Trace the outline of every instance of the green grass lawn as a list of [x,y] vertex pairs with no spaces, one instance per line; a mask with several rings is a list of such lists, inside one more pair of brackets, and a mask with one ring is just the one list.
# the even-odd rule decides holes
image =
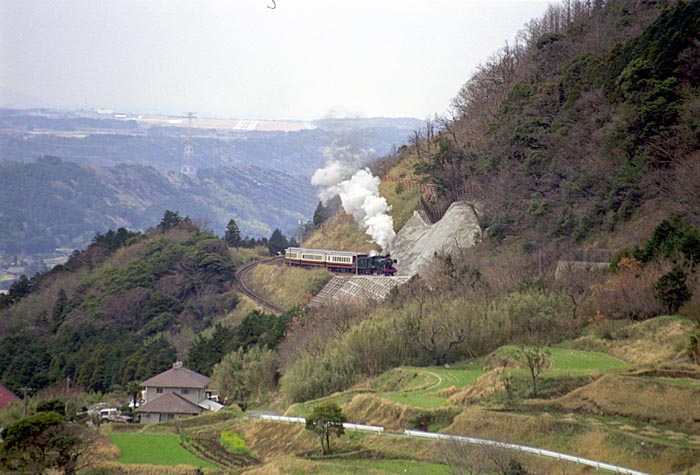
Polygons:
[[622,368],[629,366],[627,362],[604,353],[557,348],[549,348],[552,356],[552,369],[567,370],[592,370],[604,372]]
[[198,458],[183,448],[179,442],[179,436],[172,434],[115,433],[109,433],[110,440],[120,449],[120,456],[117,461],[126,464],[146,464],[172,466],[181,465],[190,465],[194,467],[215,468],[213,464]]
[[[629,367],[629,363],[604,353],[561,348],[543,347],[551,356],[551,365],[545,370],[550,376],[563,375],[583,375],[595,373],[602,373],[622,368]],[[519,346],[510,345],[501,348],[494,353],[506,359],[514,360],[518,360]]]
[[[379,389],[377,395],[395,402],[415,407],[430,409],[442,407],[448,405],[447,398],[434,395],[438,391],[453,386],[460,388],[470,385],[485,372],[482,368],[483,359],[473,363],[457,365],[450,368],[438,367],[417,368],[413,367],[404,367],[393,370],[380,377],[379,382],[384,382],[384,387]],[[577,377],[600,373],[627,367],[629,363],[604,353],[558,348],[547,348],[551,355],[551,366],[542,373],[542,377]],[[511,357],[517,353],[518,346],[507,346],[500,349],[495,353]],[[393,378],[400,386],[394,391],[387,389]],[[401,377],[401,372],[414,376],[407,383],[405,375]],[[519,374],[526,374],[526,370],[514,370]]]
[[414,391],[405,391],[394,392],[386,391],[376,394],[379,396],[396,402],[414,407],[426,408],[427,409],[436,408],[448,405],[447,398],[434,395],[432,394],[455,385],[456,388],[466,387],[472,383],[485,372],[478,368],[456,369],[440,367],[435,367],[417,368],[409,367],[400,369],[407,371],[411,371],[421,375],[422,388]]

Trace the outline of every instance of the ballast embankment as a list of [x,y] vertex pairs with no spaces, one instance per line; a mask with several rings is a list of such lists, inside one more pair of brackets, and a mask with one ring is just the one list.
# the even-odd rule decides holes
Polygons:
[[393,288],[406,282],[411,278],[407,276],[389,277],[383,276],[335,276],[326,285],[309,303],[309,307],[316,307],[333,302],[341,302],[363,301],[370,300],[381,301],[385,299]]

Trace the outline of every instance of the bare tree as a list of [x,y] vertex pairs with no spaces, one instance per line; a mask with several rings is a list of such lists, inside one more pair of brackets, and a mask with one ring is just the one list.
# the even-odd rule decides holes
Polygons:
[[[404,332],[409,340],[413,342],[429,356],[433,364],[440,365],[447,363],[452,352],[457,350],[467,339],[472,332],[473,322],[472,308],[459,301],[449,302],[439,302],[431,300],[431,296],[443,293],[433,291],[425,287],[415,289],[412,295],[414,303],[404,307],[401,323]],[[459,310],[453,307],[459,305]]]
[[419,129],[415,129],[412,133],[408,138],[409,144],[414,147],[419,158],[422,158],[422,145],[424,141],[424,137],[422,131]]
[[525,347],[527,346],[521,346],[518,351],[519,358],[527,367],[531,375],[532,387],[532,396],[537,397],[537,382],[541,372],[549,367],[551,360],[551,353],[546,349],[535,346]]
[[474,446],[455,440],[440,442],[439,450],[445,463],[448,467],[451,475],[476,475],[484,473],[496,473],[500,475],[523,475],[527,472],[521,463],[513,457],[512,451],[503,447],[482,445]]
[[477,446],[471,445],[455,440],[448,440],[439,442],[439,451],[444,462],[448,467],[450,475],[476,475],[488,472],[488,455],[483,446]]
[[426,120],[425,133],[426,137],[425,141],[426,149],[428,154],[432,153],[432,146],[434,141],[435,135],[435,123],[432,118],[428,117]]

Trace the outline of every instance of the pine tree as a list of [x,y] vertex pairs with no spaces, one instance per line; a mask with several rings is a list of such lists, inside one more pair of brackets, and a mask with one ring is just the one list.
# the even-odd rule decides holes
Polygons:
[[654,286],[656,300],[667,308],[669,314],[673,314],[677,312],[683,304],[691,298],[691,294],[686,283],[687,277],[686,273],[678,267],[674,267],[671,271],[661,277]]
[[230,219],[227,225],[225,233],[224,239],[229,247],[241,247],[241,237],[240,230],[237,224],[234,219]]
[[271,255],[275,255],[280,252],[284,251],[289,245],[287,238],[282,234],[281,230],[275,229],[272,234],[269,240],[268,245],[268,249]]
[[158,224],[158,228],[162,233],[181,224],[183,220],[177,212],[169,211],[171,210],[166,210],[162,219],[159,225]]
[[315,227],[319,226],[328,219],[329,215],[329,211],[323,204],[320,200],[314,212],[312,223]]

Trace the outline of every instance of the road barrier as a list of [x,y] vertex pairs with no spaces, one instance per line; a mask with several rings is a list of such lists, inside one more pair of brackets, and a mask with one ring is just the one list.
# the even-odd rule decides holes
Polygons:
[[272,421],[277,422],[294,423],[298,423],[305,424],[306,419],[301,417],[290,417],[273,415],[265,414],[259,415],[260,419]]
[[343,427],[348,430],[376,433],[380,434],[384,432],[384,428],[380,426],[374,426],[358,424],[350,423],[343,423]]
[[[306,424],[306,419],[302,417],[292,417],[264,414],[260,414],[259,419],[277,422],[281,422],[293,424],[293,423]],[[376,433],[384,433],[384,428],[380,426],[374,426],[351,423],[343,423],[343,427],[348,430]]]
[[416,437],[437,440],[450,440],[468,444],[486,446],[529,453],[542,457],[546,457],[593,467],[597,469],[628,475],[650,475],[645,473],[627,468],[605,463],[538,448],[507,443],[484,439],[419,431],[405,429],[404,434],[409,437]]
[[[606,463],[538,448],[507,443],[485,439],[406,429],[403,434],[408,437],[422,438],[439,441],[453,441],[467,444],[485,446],[528,453],[539,456],[590,466],[600,470],[627,475],[650,475],[643,472]],[[256,416],[263,420],[293,424],[306,424],[306,419],[302,417],[292,417],[267,414]],[[380,434],[384,434],[384,427],[359,424],[346,422],[342,424],[346,430],[360,431]]]

